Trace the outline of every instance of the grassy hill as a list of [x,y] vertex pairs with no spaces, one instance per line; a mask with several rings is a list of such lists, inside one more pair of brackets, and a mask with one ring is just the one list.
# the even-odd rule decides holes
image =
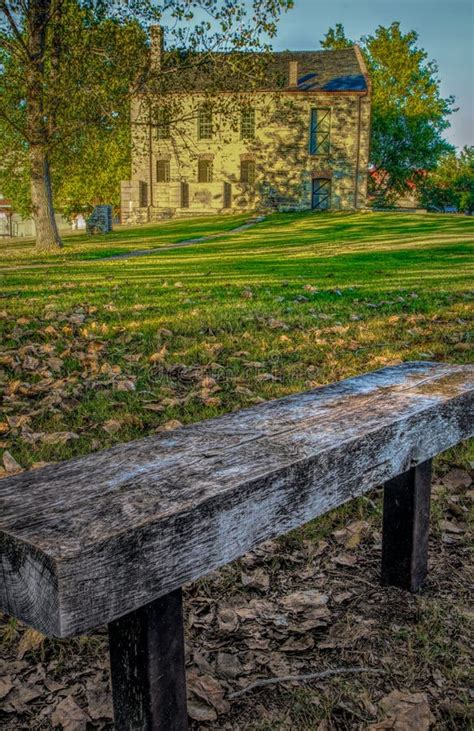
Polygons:
[[[93,440],[104,445],[148,433],[173,419],[185,423],[252,403],[324,383],[401,360],[422,359],[466,361],[473,352],[469,325],[474,262],[474,220],[464,216],[369,214],[277,214],[250,229],[185,248],[172,249],[137,258],[103,260],[112,253],[164,246],[195,236],[211,235],[243,223],[243,217],[168,222],[118,231],[106,237],[69,236],[60,255],[37,257],[31,243],[3,244],[1,261],[2,291],[0,328],[4,350],[4,383],[23,381],[36,391],[50,382],[59,399],[55,411],[36,409],[41,398],[34,394],[34,412],[27,426],[37,432],[75,431],[79,438],[61,443],[24,443],[16,429],[7,436],[21,463],[62,458],[89,450]],[[7,404],[12,415],[29,413],[29,394]],[[111,417],[124,423],[111,434],[103,430],[102,423]],[[60,404],[73,393],[81,397],[77,408],[65,409]],[[201,392],[205,377],[216,382],[207,398]],[[179,370],[196,369],[197,377],[180,378]],[[156,401],[156,411],[146,407],[146,401]],[[28,367],[27,355],[38,362]]]

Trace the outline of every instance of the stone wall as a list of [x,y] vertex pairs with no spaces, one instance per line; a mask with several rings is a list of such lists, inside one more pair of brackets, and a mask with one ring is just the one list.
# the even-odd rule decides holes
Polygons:
[[[331,210],[344,210],[365,207],[367,202],[367,172],[370,136],[370,96],[353,93],[289,92],[262,92],[225,100],[225,110],[216,99],[212,140],[199,140],[197,132],[197,110],[207,97],[200,95],[173,95],[174,120],[170,139],[158,139],[155,127],[150,135],[148,107],[144,99],[136,100],[132,110],[133,147],[132,154],[132,180],[122,183],[122,221],[134,221],[165,216],[190,214],[194,215],[255,209],[260,207],[284,210],[304,210],[312,207],[312,178],[323,177],[331,181]],[[312,107],[331,109],[330,149],[328,155],[309,155],[309,128]],[[239,127],[240,107],[245,103],[251,105],[256,111],[256,134],[254,140],[241,140]],[[213,178],[211,183],[197,183],[199,158],[212,156]],[[241,158],[254,158],[256,177],[254,185],[240,182]],[[159,157],[170,161],[170,182],[161,183],[156,182],[156,164]],[[148,185],[147,207],[140,207],[139,181]],[[231,184],[231,208],[224,207],[224,183]],[[182,208],[182,182],[188,183],[189,208]],[[356,177],[357,162],[360,171]]]

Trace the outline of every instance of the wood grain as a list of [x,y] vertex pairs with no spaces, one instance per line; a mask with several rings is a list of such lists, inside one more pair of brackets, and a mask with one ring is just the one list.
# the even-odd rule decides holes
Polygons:
[[418,591],[422,586],[428,572],[428,544],[432,462],[428,460],[388,481],[384,487],[383,527],[382,536],[382,582],[413,592]]
[[246,553],[262,541],[281,534],[389,480],[470,436],[473,431],[474,367],[424,363],[406,363],[169,432],[122,445],[85,457],[8,478],[0,482],[0,607],[49,635],[70,636],[109,622]]
[[182,592],[178,589],[112,622],[108,625],[115,731],[188,731],[188,718],[186,700],[185,658]]

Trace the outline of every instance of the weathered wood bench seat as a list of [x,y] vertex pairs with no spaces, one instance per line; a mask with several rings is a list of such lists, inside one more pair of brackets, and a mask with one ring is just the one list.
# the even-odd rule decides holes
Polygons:
[[426,575],[431,458],[473,434],[474,371],[473,367],[428,363],[406,363],[168,432],[77,459],[14,476],[0,481],[0,605],[3,610],[47,634],[65,638],[107,623],[109,627],[115,722],[118,729],[186,729],[181,586],[242,555],[266,539],[278,536],[381,484],[385,484],[382,571],[383,581],[417,591]]

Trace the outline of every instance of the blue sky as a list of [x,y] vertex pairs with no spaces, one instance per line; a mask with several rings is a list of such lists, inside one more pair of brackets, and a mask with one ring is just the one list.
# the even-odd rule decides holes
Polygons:
[[419,43],[438,64],[443,96],[455,95],[459,111],[451,116],[451,128],[446,131],[445,136],[451,143],[461,146],[474,143],[474,41],[474,0],[374,0],[294,0],[294,9],[281,18],[277,36],[273,41],[274,50],[307,50],[319,48],[319,42],[329,27],[341,21],[349,37],[356,39],[365,34],[372,34],[378,25],[388,25],[393,21],[400,21],[402,31],[415,30],[419,33]]

